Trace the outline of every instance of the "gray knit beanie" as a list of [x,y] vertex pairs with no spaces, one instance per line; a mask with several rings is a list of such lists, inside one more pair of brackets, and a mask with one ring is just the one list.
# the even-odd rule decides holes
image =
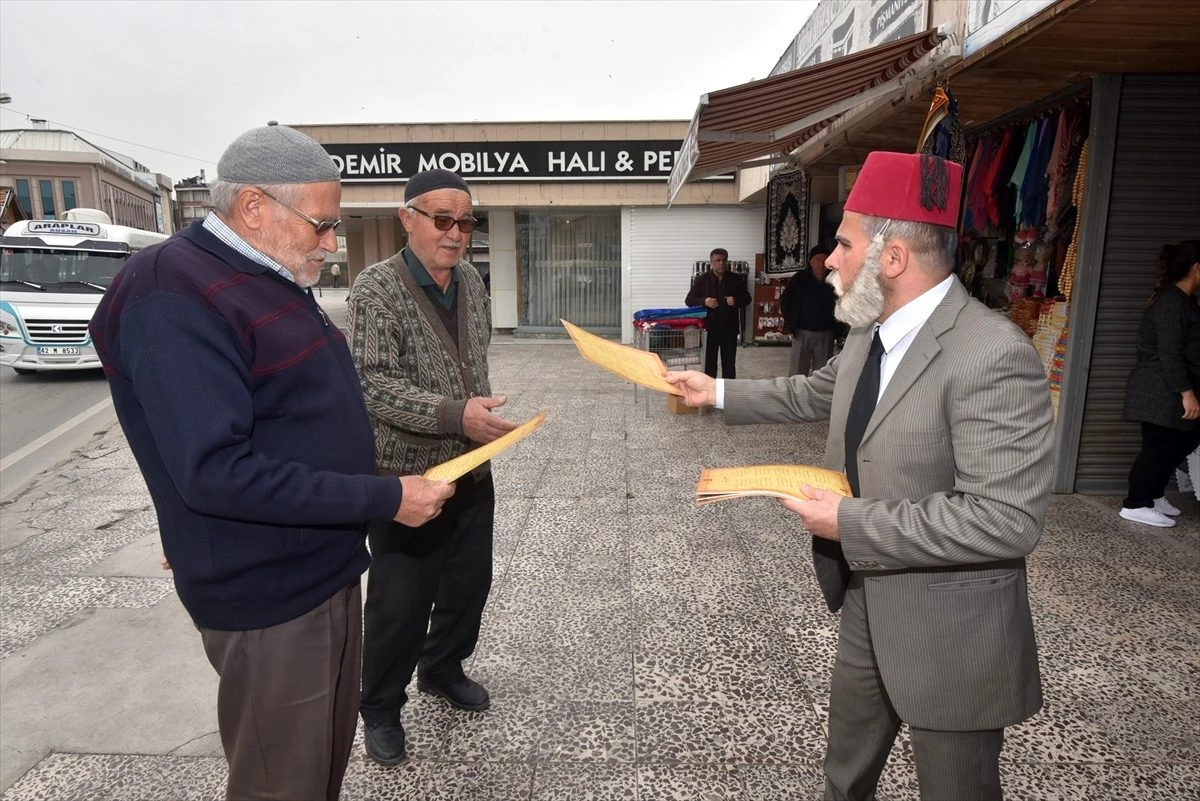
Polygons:
[[227,182],[258,185],[285,185],[340,181],[340,172],[325,150],[310,137],[294,129],[271,122],[266,126],[255,128],[242,134],[227,147],[218,164],[218,179]]

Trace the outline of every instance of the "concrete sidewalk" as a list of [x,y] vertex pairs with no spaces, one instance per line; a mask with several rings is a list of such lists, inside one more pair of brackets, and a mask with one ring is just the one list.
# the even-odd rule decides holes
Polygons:
[[[493,706],[486,714],[464,714],[419,694],[407,711],[411,760],[391,770],[366,762],[357,747],[347,777],[343,799],[571,800],[745,799],[784,801],[819,798],[828,682],[837,622],[825,609],[811,572],[808,538],[777,502],[755,498],[696,509],[691,499],[700,466],[819,461],[824,425],[725,427],[720,414],[672,416],[660,395],[635,406],[631,388],[582,360],[566,342],[498,337],[491,348],[493,388],[511,398],[502,413],[519,421],[549,409],[547,426],[495,462],[498,507],[495,582],[471,673],[492,688]],[[150,498],[118,428],[105,432],[0,510],[0,791],[9,799],[221,799],[225,774],[215,720],[215,676],[158,560],[160,550]],[[1200,502],[1172,495],[1185,514],[1175,529],[1153,529],[1121,521],[1115,498],[1055,496],[1043,542],[1030,560],[1030,580],[1042,657],[1047,704],[1035,719],[1008,732],[1002,774],[1008,799],[1126,801],[1195,798],[1200,782],[1200,619]],[[906,738],[901,739],[884,774],[881,797],[895,801],[918,797]],[[785,348],[747,348],[739,352],[739,373],[746,377],[778,375],[787,365]],[[345,290],[325,290],[320,300],[336,323],[344,320]]]

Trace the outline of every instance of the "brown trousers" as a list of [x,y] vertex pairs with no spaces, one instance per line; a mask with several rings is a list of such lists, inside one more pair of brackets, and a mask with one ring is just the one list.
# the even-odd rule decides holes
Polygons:
[[227,801],[337,801],[356,729],[360,692],[362,637],[362,608],[360,584],[356,581],[302,617],[268,628],[244,631],[222,631],[200,628],[204,649],[219,677],[218,720],[222,743],[229,767]]

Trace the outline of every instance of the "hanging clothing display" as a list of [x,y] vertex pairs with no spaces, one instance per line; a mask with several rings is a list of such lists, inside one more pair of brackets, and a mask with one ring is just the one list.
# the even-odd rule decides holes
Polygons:
[[1073,286],[1080,207],[1082,200],[1089,112],[1086,95],[1077,99],[968,140],[959,270],[960,278],[975,297],[1008,316],[1030,336],[1046,367],[1056,411],[1066,347],[1070,293]]

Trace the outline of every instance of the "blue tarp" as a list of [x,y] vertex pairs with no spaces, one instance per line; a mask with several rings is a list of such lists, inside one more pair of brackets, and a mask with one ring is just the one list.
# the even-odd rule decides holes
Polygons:
[[707,309],[701,305],[700,307],[645,309],[635,312],[633,316],[635,321],[650,320],[658,320],[688,317],[702,319],[706,317]]

